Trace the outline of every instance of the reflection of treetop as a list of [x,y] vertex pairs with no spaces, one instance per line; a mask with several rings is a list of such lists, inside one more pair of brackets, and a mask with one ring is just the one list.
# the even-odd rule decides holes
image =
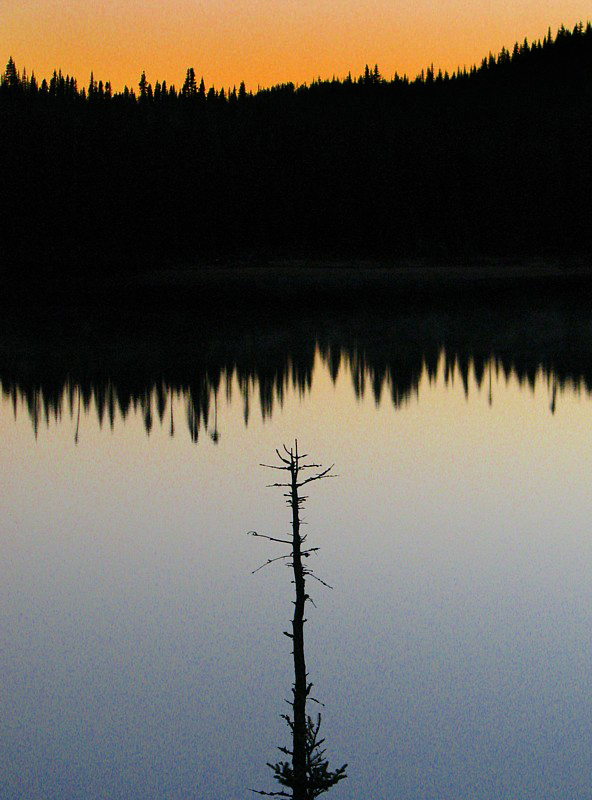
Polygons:
[[147,434],[157,421],[172,431],[187,430],[195,442],[206,429],[215,443],[224,432],[224,418],[220,416],[221,400],[238,392],[246,425],[255,411],[268,418],[291,390],[302,395],[310,391],[317,356],[327,369],[333,381],[346,372],[358,397],[370,391],[377,404],[387,397],[397,408],[417,392],[423,374],[433,381],[442,373],[446,384],[458,377],[467,392],[471,373],[478,388],[490,385],[492,364],[494,372],[534,386],[538,374],[554,386],[556,398],[568,383],[590,392],[592,385],[592,338],[589,334],[590,312],[578,312],[572,303],[537,307],[536,313],[525,304],[513,310],[486,307],[454,313],[437,310],[381,316],[339,319],[294,329],[270,323],[269,332],[253,333],[248,324],[224,336],[205,330],[193,343],[172,330],[159,351],[152,338],[134,338],[141,344],[129,354],[124,338],[115,331],[101,330],[96,342],[77,338],[69,343],[50,331],[42,342],[13,330],[1,333],[0,379],[4,394],[11,398],[16,412],[24,404],[36,431],[43,422],[59,421],[64,411],[77,417],[79,402],[85,414],[94,409],[101,425],[105,419],[112,428],[118,417],[124,420],[132,413],[141,414]]
[[[306,576],[311,576],[324,585],[329,586],[314,574],[310,568],[304,566],[303,560],[318,552],[318,548],[303,548],[306,537],[300,533],[300,511],[307,498],[299,492],[304,486],[331,476],[332,467],[324,468],[318,464],[304,462],[308,455],[299,453],[297,440],[289,451],[284,445],[284,454],[276,450],[280,464],[262,466],[287,473],[287,482],[275,482],[270,486],[288,489],[284,494],[291,512],[292,539],[283,539],[251,531],[250,535],[291,547],[288,553],[269,559],[254,572],[276,561],[286,560],[293,572],[295,591],[294,611],[291,633],[285,632],[286,636],[292,640],[293,646],[294,679],[291,702],[292,715],[282,715],[291,732],[292,748],[278,747],[281,752],[291,757],[291,761],[281,761],[274,764],[268,763],[280,785],[285,788],[276,792],[253,790],[258,794],[267,796],[290,797],[296,800],[310,800],[326,792],[345,777],[347,764],[331,772],[323,747],[324,739],[318,738],[322,719],[319,713],[315,722],[307,713],[306,707],[313,685],[307,677],[304,648],[304,613],[306,601],[312,600],[306,591]],[[301,472],[313,471],[303,478]]]

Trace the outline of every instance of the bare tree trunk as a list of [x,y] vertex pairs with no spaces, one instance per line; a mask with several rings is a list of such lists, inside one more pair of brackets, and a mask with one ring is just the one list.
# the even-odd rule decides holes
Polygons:
[[290,461],[291,486],[289,502],[292,510],[292,525],[293,543],[292,558],[296,598],[294,605],[294,614],[292,623],[294,671],[293,704],[294,722],[293,733],[293,763],[294,779],[293,796],[294,800],[307,800],[307,722],[306,717],[307,679],[304,649],[304,610],[306,601],[304,572],[302,561],[299,512],[300,502],[298,491],[298,475],[299,469],[297,443],[295,453],[291,450]]
[[[249,534],[291,547],[290,553],[269,559],[254,572],[271,563],[286,559],[293,571],[295,591],[294,612],[292,622],[292,633],[284,632],[293,642],[294,681],[292,689],[292,718],[287,714],[282,715],[292,732],[292,751],[284,747],[277,748],[282,752],[292,757],[292,763],[285,761],[267,765],[274,771],[274,776],[284,789],[276,792],[252,790],[256,794],[274,797],[291,798],[295,800],[312,800],[346,777],[346,764],[335,771],[330,771],[322,747],[324,740],[318,738],[321,721],[320,713],[316,723],[308,716],[306,707],[312,684],[307,682],[307,676],[304,647],[305,602],[310,599],[305,588],[305,577],[309,574],[325,586],[332,588],[304,566],[303,559],[317,552],[319,548],[303,546],[307,537],[300,534],[300,509],[307,498],[298,492],[306,484],[330,476],[331,467],[322,470],[321,465],[300,463],[305,456],[299,454],[297,440],[294,447],[289,450],[284,446],[285,456],[275,450],[281,463],[277,465],[262,465],[271,469],[287,471],[290,477],[289,482],[279,482],[271,485],[288,489],[284,494],[292,513],[292,537],[284,539],[249,531]],[[302,471],[311,469],[318,470],[308,477],[300,480]]]

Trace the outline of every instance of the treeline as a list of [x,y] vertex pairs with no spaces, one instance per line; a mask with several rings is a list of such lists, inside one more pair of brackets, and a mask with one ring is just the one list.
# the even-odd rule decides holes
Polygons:
[[580,24],[531,44],[526,41],[449,75],[431,67],[413,80],[396,75],[387,81],[374,66],[356,78],[321,80],[302,86],[284,84],[256,92],[207,88],[190,67],[180,90],[142,75],[136,91],[113,92],[110,83],[91,78],[86,87],[56,71],[49,81],[21,73],[10,58],[0,85],[0,167],[3,179],[0,213],[0,244],[5,281],[11,274],[11,264],[27,265],[40,279],[65,263],[81,271],[101,266],[220,257],[320,255],[408,256],[555,255],[590,253],[592,241],[592,26]]

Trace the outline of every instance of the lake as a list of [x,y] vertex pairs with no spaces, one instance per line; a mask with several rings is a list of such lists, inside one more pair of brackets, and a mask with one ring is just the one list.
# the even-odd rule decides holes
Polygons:
[[592,740],[592,696],[589,688],[592,618],[592,423],[592,313],[565,297],[452,306],[445,304],[282,318],[202,321],[193,315],[148,313],[141,326],[77,314],[34,323],[4,321],[0,349],[1,508],[0,661],[2,695],[0,795],[4,800],[48,798],[194,798],[216,800],[254,797],[250,789],[279,790],[266,763],[279,760],[289,732],[281,718],[293,679],[288,628],[292,614],[292,577],[281,560],[253,573],[282,547],[247,535],[248,530],[282,538],[289,531],[290,515],[274,473],[258,465],[278,463],[274,449],[297,442],[317,464],[334,465],[335,478],[311,484],[305,515],[309,545],[321,548],[310,566],[332,590],[309,577],[306,635],[307,664],[320,710],[330,767],[348,763],[348,778],[329,792],[336,800],[391,799],[589,798]]

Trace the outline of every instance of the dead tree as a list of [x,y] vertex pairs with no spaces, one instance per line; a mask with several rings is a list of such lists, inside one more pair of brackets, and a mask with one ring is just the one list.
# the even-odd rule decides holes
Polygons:
[[[293,573],[295,590],[294,613],[292,621],[292,632],[284,632],[293,642],[294,679],[291,702],[292,715],[282,715],[290,729],[292,736],[292,749],[278,747],[280,751],[291,757],[291,761],[281,761],[275,764],[267,763],[274,773],[274,777],[284,789],[277,792],[252,790],[261,795],[291,798],[295,800],[312,800],[346,777],[346,764],[335,771],[330,771],[322,746],[325,739],[319,739],[321,715],[314,721],[307,713],[306,706],[313,684],[308,682],[304,649],[305,603],[311,599],[306,592],[305,579],[308,574],[325,586],[332,588],[315,575],[310,568],[304,566],[304,561],[318,551],[317,547],[305,548],[306,536],[301,534],[301,522],[300,512],[307,498],[299,492],[306,484],[331,476],[331,467],[323,469],[321,465],[302,462],[307,456],[298,452],[298,441],[289,451],[284,445],[284,456],[278,449],[276,452],[281,464],[260,466],[287,472],[288,481],[273,483],[272,487],[286,488],[284,495],[291,510],[292,539],[281,539],[251,531],[248,534],[292,547],[289,553],[267,560],[260,568],[276,561],[286,560]],[[316,470],[308,477],[303,477],[302,473],[308,470]]]

